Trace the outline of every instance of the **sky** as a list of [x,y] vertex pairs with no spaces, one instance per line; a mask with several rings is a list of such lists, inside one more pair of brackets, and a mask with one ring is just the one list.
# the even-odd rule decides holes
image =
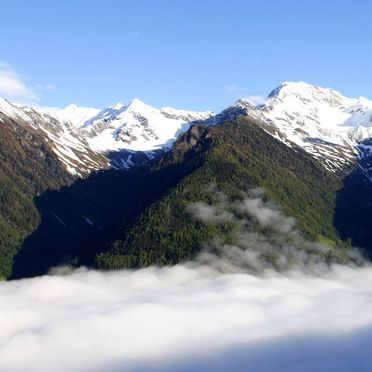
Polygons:
[[103,108],[118,101],[127,102],[136,97],[156,107],[167,105],[183,109],[220,111],[240,97],[249,97],[258,101],[283,81],[304,81],[317,85],[331,87],[349,96],[364,96],[372,98],[372,30],[371,26],[372,2],[368,0],[321,0],[271,0],[261,1],[239,0],[138,0],[134,1],[116,0],[69,0],[61,1],[39,0],[1,0],[0,47],[0,96],[26,103],[30,102],[41,106],[62,107],[72,103],[84,106]]

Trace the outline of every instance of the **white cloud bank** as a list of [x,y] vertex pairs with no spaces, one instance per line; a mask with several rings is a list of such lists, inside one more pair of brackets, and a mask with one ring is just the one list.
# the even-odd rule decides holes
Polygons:
[[253,371],[372,371],[372,360],[370,356],[370,343],[372,339],[372,268],[351,268],[336,266],[330,271],[316,277],[294,271],[284,276],[271,272],[259,277],[243,273],[221,274],[206,266],[194,264],[186,264],[168,268],[151,268],[135,271],[103,272],[81,270],[65,275],[46,276],[18,281],[0,283],[0,371],[115,371],[130,370],[181,371],[230,370]]

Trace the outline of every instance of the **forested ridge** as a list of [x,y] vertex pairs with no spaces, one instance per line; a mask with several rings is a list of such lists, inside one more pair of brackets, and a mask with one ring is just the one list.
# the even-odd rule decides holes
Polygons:
[[268,134],[255,122],[246,118],[241,117],[234,121],[207,128],[193,128],[192,131],[202,133],[201,138],[188,148],[185,144],[185,135],[175,144],[171,152],[163,158],[157,167],[172,163],[179,167],[192,167],[196,156],[189,157],[189,152],[198,153],[201,161],[194,165],[194,170],[173,187],[162,197],[144,211],[135,222],[125,227],[122,234],[123,238],[115,241],[109,251],[99,254],[96,259],[98,267],[108,269],[126,267],[138,267],[153,264],[172,264],[194,257],[200,250],[205,242],[217,236],[223,236],[228,226],[224,225],[218,226],[204,223],[189,214],[187,208],[193,202],[202,201],[212,204],[218,202],[216,193],[212,192],[209,186],[212,185],[232,199],[243,198],[249,189],[262,186],[266,191],[266,197],[278,203],[287,215],[295,217],[301,230],[313,241],[323,241],[343,247],[348,245],[340,239],[339,234],[333,225],[336,193],[342,186],[342,178],[346,175],[329,172],[298,147],[290,148]]

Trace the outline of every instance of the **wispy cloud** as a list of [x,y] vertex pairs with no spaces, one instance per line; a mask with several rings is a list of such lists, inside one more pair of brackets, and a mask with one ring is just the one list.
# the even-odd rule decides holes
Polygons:
[[40,84],[36,84],[34,88],[36,91],[41,92],[54,92],[55,90],[55,86],[51,84],[48,84],[44,86]]
[[223,193],[216,191],[215,196],[218,201],[213,205],[202,202],[193,203],[188,208],[189,213],[199,220],[209,224],[225,226],[226,231],[223,236],[219,236],[209,242],[205,242],[205,249],[198,257],[199,262],[219,269],[223,272],[233,272],[237,271],[261,273],[268,269],[272,269],[283,272],[295,269],[305,273],[318,273],[330,268],[325,262],[334,263],[346,262],[362,264],[363,259],[356,250],[346,250],[340,251],[334,247],[309,241],[296,226],[295,219],[285,215],[278,205],[269,200],[264,200],[264,189],[258,188],[250,190],[244,200],[232,201]]
[[255,104],[255,105],[259,105],[264,103],[266,98],[265,96],[261,95],[247,95],[249,96],[244,96],[243,98]]
[[42,92],[50,92],[55,90],[54,86],[49,84],[45,86],[40,84],[31,84],[30,80],[27,76],[23,75],[16,71],[15,71],[13,67],[4,61],[0,61],[0,96],[12,100],[14,100],[20,103],[35,104],[39,102]]
[[141,35],[143,32],[143,30],[138,30],[133,32],[132,31],[131,36],[133,36],[133,37]]
[[237,94],[241,94],[245,92],[246,90],[246,89],[235,84],[230,84],[226,86],[225,87],[225,92],[236,95]]
[[264,101],[266,97],[262,95],[247,95],[247,89],[236,84],[230,84],[224,87],[225,92],[231,95],[236,99],[243,98],[247,100],[248,100],[256,105],[262,104]]

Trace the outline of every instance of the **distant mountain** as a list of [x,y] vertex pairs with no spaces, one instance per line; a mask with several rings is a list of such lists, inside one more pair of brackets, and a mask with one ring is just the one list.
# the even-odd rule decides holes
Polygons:
[[[273,136],[289,146],[296,144],[302,148],[327,168],[332,171],[343,170],[359,158],[364,158],[370,154],[370,146],[366,143],[372,136],[372,102],[363,97],[355,98],[349,98],[345,97],[335,90],[310,85],[303,82],[287,82],[272,91],[263,104],[256,106],[246,99],[241,99],[221,113],[207,120],[207,124],[215,124],[228,119],[233,119],[240,115],[245,115],[260,122],[263,128]],[[365,173],[370,171],[369,166],[364,166]]]
[[168,107],[156,109],[134,98],[128,105],[119,103],[102,110],[77,106],[72,104],[61,110],[54,109],[50,110],[19,106],[6,100],[0,100],[0,113],[8,117],[21,120],[28,123],[33,128],[43,131],[52,149],[69,172],[75,175],[84,176],[95,170],[110,168],[127,168],[133,165],[141,164],[155,156],[159,151],[168,150],[180,134],[189,128],[190,122],[204,120],[212,116],[211,112],[197,112],[178,110]]
[[63,168],[73,175],[83,176],[91,172],[92,170],[109,168],[110,164],[106,157],[91,150],[86,140],[79,132],[79,131],[71,121],[76,119],[76,116],[67,119],[66,112],[63,120],[58,117],[61,113],[54,116],[40,109],[28,107],[21,107],[6,100],[0,99],[0,116],[5,119],[12,120],[18,123],[22,123],[24,128],[36,131],[40,137],[46,141],[49,148],[58,158]]
[[74,104],[71,104],[62,109],[52,110],[46,111],[58,119],[62,122],[66,123],[70,122],[77,128],[81,127],[85,122],[99,113],[100,109],[86,107],[82,107]]
[[180,133],[187,131],[190,125],[189,123],[198,120],[205,120],[211,116],[212,112],[204,112],[202,113],[178,110],[167,107],[168,108],[157,109],[146,104],[137,99],[133,99],[128,105],[118,103],[108,108],[103,110],[84,124],[81,131],[89,143],[91,148],[98,152],[126,150],[141,151],[150,151],[162,149],[169,149]]

